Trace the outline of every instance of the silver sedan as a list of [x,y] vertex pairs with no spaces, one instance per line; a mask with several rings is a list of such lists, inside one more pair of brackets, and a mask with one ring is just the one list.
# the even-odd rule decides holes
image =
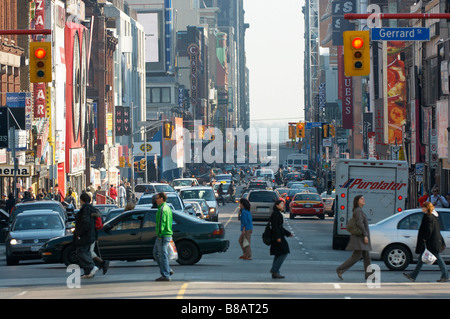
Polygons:
[[[375,224],[369,225],[370,231],[372,250],[370,253],[372,260],[383,260],[386,266],[392,270],[403,270],[407,268],[410,263],[417,261],[418,256],[415,252],[418,232],[422,219],[423,215],[422,209],[418,208],[404,211],[389,217]],[[446,248],[441,254],[445,262],[450,260],[450,209],[440,208],[435,208],[439,216],[439,220],[441,227],[441,233],[446,243]]]

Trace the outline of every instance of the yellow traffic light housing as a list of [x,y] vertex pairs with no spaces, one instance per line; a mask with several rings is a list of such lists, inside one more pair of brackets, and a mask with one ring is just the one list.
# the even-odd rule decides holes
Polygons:
[[30,50],[29,54],[30,62],[29,64],[30,68],[30,83],[51,82],[52,80],[52,67],[51,46],[51,42],[30,42]]
[[322,137],[324,138],[328,138],[329,136],[329,125],[327,124],[322,124]]
[[171,122],[165,122],[163,126],[163,137],[168,140],[171,140],[172,136],[172,132],[173,128]]
[[370,74],[370,31],[343,31],[344,49],[344,70],[346,76],[365,76]]
[[305,136],[305,123],[297,123],[296,128],[297,137],[300,138],[304,138]]
[[141,159],[140,162],[140,170],[144,171],[146,168],[146,161],[145,159]]
[[296,126],[292,125],[291,124],[288,128],[289,132],[289,138],[291,141],[295,141],[296,137]]

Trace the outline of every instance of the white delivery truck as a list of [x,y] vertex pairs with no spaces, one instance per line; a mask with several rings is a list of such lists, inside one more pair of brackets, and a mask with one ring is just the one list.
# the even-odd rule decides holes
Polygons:
[[379,160],[353,159],[339,159],[336,166],[335,200],[334,209],[335,215],[333,230],[333,249],[345,249],[349,239],[350,235],[346,228],[348,220],[352,217],[353,201],[354,197],[358,195],[363,195],[365,200],[365,205],[362,209],[368,218],[369,224],[373,224],[387,217],[404,210],[408,192],[408,165],[406,161]]

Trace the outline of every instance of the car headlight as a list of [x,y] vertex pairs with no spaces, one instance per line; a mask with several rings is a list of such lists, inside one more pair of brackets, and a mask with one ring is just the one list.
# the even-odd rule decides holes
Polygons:
[[10,244],[12,245],[16,245],[24,243],[23,242],[23,241],[19,239],[14,239],[14,238],[10,240]]
[[209,213],[215,214],[214,213],[216,212],[216,208],[212,207],[210,208],[209,209]]

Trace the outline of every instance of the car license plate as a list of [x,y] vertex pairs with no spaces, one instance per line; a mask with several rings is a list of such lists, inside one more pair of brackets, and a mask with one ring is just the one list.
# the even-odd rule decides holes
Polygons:
[[310,204],[305,204],[304,207],[306,208],[310,208],[313,206]]
[[40,250],[41,246],[32,246],[30,247],[32,252],[36,252]]
[[316,212],[320,212],[320,209],[316,209]]

